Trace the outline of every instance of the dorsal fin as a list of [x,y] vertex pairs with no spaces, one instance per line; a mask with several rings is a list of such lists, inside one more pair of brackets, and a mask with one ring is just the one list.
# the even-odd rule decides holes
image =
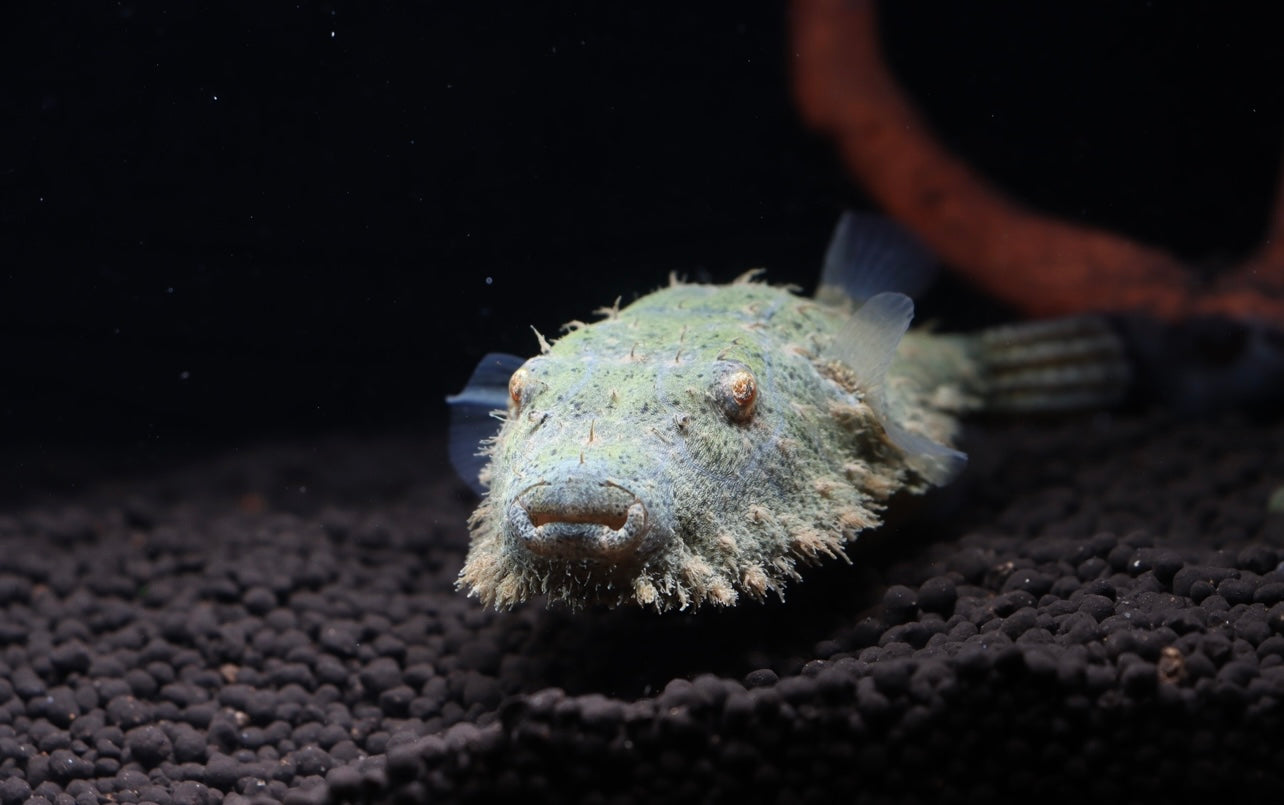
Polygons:
[[885,292],[896,292],[915,297],[929,285],[934,276],[936,261],[931,252],[911,233],[889,218],[880,215],[847,211],[840,217],[825,256],[817,297],[827,301],[837,294],[859,303]]
[[481,359],[463,390],[459,394],[446,397],[451,413],[448,447],[451,463],[461,479],[480,495],[487,490],[480,480],[480,473],[489,459],[480,453],[482,442],[494,436],[502,425],[491,413],[507,409],[508,402],[508,385],[513,372],[525,362],[524,358],[504,353],[489,353]]
[[854,311],[827,352],[827,357],[840,361],[851,369],[859,379],[867,402],[876,414],[888,437],[906,456],[912,467],[933,483],[940,485],[949,481],[961,470],[966,461],[965,454],[920,435],[907,431],[892,419],[889,413],[885,388],[888,370],[895,356],[897,348],[913,317],[913,301],[903,294],[886,292],[875,295]]

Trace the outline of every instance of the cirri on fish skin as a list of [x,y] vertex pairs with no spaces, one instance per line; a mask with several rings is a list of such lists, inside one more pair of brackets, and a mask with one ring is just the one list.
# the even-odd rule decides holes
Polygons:
[[[591,324],[573,323],[567,333],[529,360],[487,355],[455,404],[453,459],[484,497],[469,521],[472,543],[456,586],[503,609],[539,595],[571,606],[636,604],[662,611],[778,595],[806,564],[844,555],[844,545],[878,524],[890,496],[947,482],[964,465],[964,456],[953,448],[959,414],[979,407],[986,398],[987,350],[981,338],[906,332],[914,307],[907,296],[886,290],[898,266],[902,278],[923,273],[923,256],[886,248],[885,226],[848,215],[836,233],[816,300],[759,281],[754,271],[727,285],[687,284],[672,277],[669,285]],[[1079,341],[1088,373],[1113,365],[1082,344],[1099,334],[1074,331],[1052,343]],[[501,424],[475,454],[491,408]],[[1029,392],[1017,374],[1008,373],[1009,393]],[[1017,329],[996,350],[1023,342]],[[1045,377],[1032,383],[1036,392],[1047,388]]]

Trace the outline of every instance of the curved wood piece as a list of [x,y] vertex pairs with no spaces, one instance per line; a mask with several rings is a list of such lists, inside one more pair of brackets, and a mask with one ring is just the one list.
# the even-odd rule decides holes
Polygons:
[[795,58],[794,89],[805,122],[833,137],[850,172],[882,207],[923,239],[942,259],[990,294],[1036,317],[1089,311],[1139,311],[1170,320],[1187,316],[1195,306],[1193,275],[1173,255],[1103,230],[1079,225],[1029,210],[1011,199],[939,145],[886,68],[878,40],[876,10],[873,0],[792,0],[792,36]]
[[1255,319],[1267,321],[1278,327],[1284,327],[1284,161],[1282,161],[1273,211],[1263,243],[1255,253],[1239,266],[1217,278],[1207,295],[1196,300],[1196,309],[1202,314],[1219,314],[1241,319]]

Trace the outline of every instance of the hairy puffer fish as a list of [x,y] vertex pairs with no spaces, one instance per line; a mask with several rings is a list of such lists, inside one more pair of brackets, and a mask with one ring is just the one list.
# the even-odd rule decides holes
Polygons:
[[451,461],[483,498],[470,520],[471,544],[456,586],[500,609],[540,595],[575,608],[595,604],[687,609],[779,594],[803,565],[843,555],[845,545],[876,525],[894,492],[916,493],[951,480],[966,460],[953,446],[960,414],[981,409],[1065,409],[1106,403],[1119,393],[1128,372],[1118,341],[1104,323],[1091,317],[1022,324],[961,336],[907,330],[914,305],[903,292],[930,275],[932,256],[887,219],[847,213],[829,246],[816,299],[760,282],[753,271],[724,286],[677,281],[620,309],[617,301],[597,323],[572,322],[564,335],[531,359],[487,354],[452,405]]

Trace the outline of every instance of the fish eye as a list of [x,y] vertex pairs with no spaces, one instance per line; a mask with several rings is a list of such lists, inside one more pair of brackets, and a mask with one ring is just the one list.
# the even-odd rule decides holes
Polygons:
[[753,416],[758,396],[758,385],[755,377],[747,368],[739,367],[725,374],[718,380],[714,396],[730,420],[740,423],[747,422]]
[[521,367],[516,370],[510,378],[508,388],[508,392],[513,405],[520,406],[526,389],[529,384],[530,378],[530,371],[525,367]]

